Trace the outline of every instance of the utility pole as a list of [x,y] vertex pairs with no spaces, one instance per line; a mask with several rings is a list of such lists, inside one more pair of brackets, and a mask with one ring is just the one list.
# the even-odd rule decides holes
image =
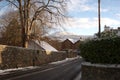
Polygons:
[[98,0],[98,38],[102,37],[101,36],[101,22],[100,15],[101,17],[100,12],[100,0]]

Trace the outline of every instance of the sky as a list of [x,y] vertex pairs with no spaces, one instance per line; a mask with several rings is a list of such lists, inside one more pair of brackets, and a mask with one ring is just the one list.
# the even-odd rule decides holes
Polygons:
[[[93,35],[98,32],[98,0],[68,0],[67,7],[67,16],[69,16],[68,20],[67,21],[67,22],[62,25],[67,32],[79,35]],[[110,28],[118,29],[116,28],[120,26],[120,12],[119,8],[120,0],[101,0],[101,31],[105,30],[104,29],[105,24],[106,25],[112,27]],[[0,15],[4,13],[3,12],[7,9],[2,9],[2,12],[1,10]],[[2,4],[4,5],[0,5],[1,6],[5,5],[5,3]]]
[[[98,9],[98,3],[97,1],[99,0],[70,0],[67,5],[67,9],[69,17],[68,21],[64,26],[67,31],[68,32],[73,33],[79,35],[93,35],[98,32],[98,11],[97,13]],[[106,25],[112,27],[110,28],[118,29],[116,28],[120,26],[120,8],[119,10],[120,5],[118,4],[120,4],[120,0],[101,0],[101,31],[105,30],[104,29],[105,24]]]

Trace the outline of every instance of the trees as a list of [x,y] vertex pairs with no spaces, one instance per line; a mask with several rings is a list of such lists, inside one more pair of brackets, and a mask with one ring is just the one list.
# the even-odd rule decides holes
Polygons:
[[2,43],[8,45],[17,46],[21,46],[21,28],[19,24],[19,23],[16,18],[13,18],[10,22],[5,28],[4,26],[4,30],[1,32],[2,38]]
[[8,12],[3,14],[3,15],[0,16],[0,28],[1,26],[0,31],[1,36],[0,43],[2,44],[16,46],[22,46],[21,43],[21,29],[20,24],[18,19],[19,19],[18,13],[15,11],[8,11]]
[[[119,33],[115,30],[112,29],[108,31],[103,31],[100,33],[101,35],[100,39],[101,38],[113,38],[118,36],[117,33]],[[98,37],[98,33],[97,33],[94,35]]]
[[[15,46],[22,46],[21,41],[22,40],[21,37],[21,27],[19,21],[19,17],[17,11],[14,11],[12,10],[0,16],[0,44],[10,45]],[[42,29],[42,27],[39,27],[37,23],[34,22],[31,33],[30,38],[31,39],[39,39],[43,34],[44,33],[46,32],[46,29]]]
[[33,24],[35,23],[39,23],[40,26],[47,26],[51,27],[53,25],[60,23],[62,20],[63,22],[64,17],[63,19],[64,15],[63,15],[65,11],[66,4],[65,0],[4,0],[7,2],[13,6],[14,6],[14,8],[18,10],[19,14],[20,25],[22,29],[21,31],[22,35],[22,43],[23,43],[22,45],[23,47],[27,47],[29,38],[30,38],[31,33],[33,28],[34,28]]
[[112,31],[105,31],[101,32],[101,38],[109,38],[116,37],[117,36],[117,32],[110,30]]

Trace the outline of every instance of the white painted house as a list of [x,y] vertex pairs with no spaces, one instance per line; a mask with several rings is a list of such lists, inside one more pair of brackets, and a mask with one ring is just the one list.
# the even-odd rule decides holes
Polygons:
[[120,27],[118,27],[118,31],[117,35],[120,36]]
[[110,27],[105,25],[104,28],[105,33],[106,31],[110,31],[112,29]]
[[105,25],[104,30],[104,32],[111,31],[112,33],[116,33],[117,36],[120,36],[120,27],[116,28],[118,29],[113,29],[108,26]]

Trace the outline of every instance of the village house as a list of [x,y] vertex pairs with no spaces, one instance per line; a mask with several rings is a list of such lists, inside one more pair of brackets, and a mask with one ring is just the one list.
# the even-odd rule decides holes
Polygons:
[[118,36],[120,36],[120,27],[119,27],[116,29],[114,29],[110,27],[105,25],[104,28],[104,32],[110,31],[108,32],[114,33]]
[[74,51],[79,49],[79,47],[81,40],[79,39],[80,40],[74,39],[76,40],[72,39],[67,39],[63,40],[51,39],[52,38],[44,37],[46,38],[41,39],[46,42],[59,51],[70,50],[74,50]]
[[44,41],[40,41],[36,40],[37,41],[31,40],[28,42],[28,48],[38,50],[53,51],[59,51],[56,49],[48,43]]
[[120,36],[120,27],[118,27],[118,30],[117,35]]
[[79,50],[80,43],[81,41],[79,39],[78,41],[74,43],[74,50]]
[[66,50],[73,49],[73,45],[75,45],[68,39],[66,39],[66,40],[62,42],[61,50]]
[[44,37],[42,40],[48,43],[59,51],[61,50],[61,45],[62,45],[61,41],[55,39],[47,38],[49,37]]

